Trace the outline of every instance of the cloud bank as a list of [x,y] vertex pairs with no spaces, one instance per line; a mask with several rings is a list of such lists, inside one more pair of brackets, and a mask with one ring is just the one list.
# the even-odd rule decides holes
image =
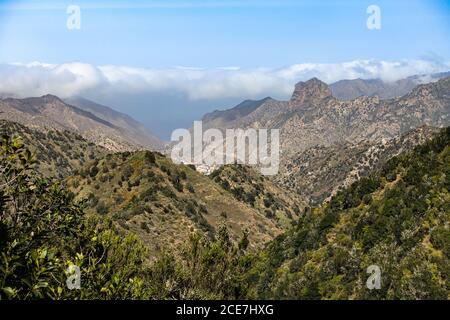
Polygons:
[[94,92],[99,95],[136,94],[171,92],[185,96],[188,100],[213,100],[231,98],[256,98],[269,95],[276,97],[289,97],[296,82],[316,77],[328,83],[344,79],[364,78],[363,79],[379,78],[385,81],[393,81],[413,75],[450,71],[450,63],[434,60],[404,60],[400,61],[356,60],[351,62],[329,64],[313,63],[303,63],[280,68],[266,68],[244,69],[235,66],[210,69],[187,67],[177,67],[162,69],[135,68],[109,65],[99,66],[83,63],[50,64],[41,62],[0,64],[0,93],[17,97],[26,97],[52,94],[65,98]]

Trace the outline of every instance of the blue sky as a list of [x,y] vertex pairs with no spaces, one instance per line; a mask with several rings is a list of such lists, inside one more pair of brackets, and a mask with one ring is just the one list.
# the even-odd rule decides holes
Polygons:
[[[282,99],[288,98],[296,82],[315,76],[329,83],[345,78],[382,78],[389,81],[417,73],[447,71],[450,67],[450,1],[438,0],[297,0],[211,0],[99,1],[95,0],[47,1],[0,1],[0,92],[22,96],[38,95],[50,93],[65,97],[72,95],[81,95],[130,114],[166,138],[174,128],[186,126],[206,112],[230,107],[244,99],[271,96]],[[370,30],[366,28],[367,7],[374,4],[381,8],[381,30]],[[65,11],[69,5],[79,5],[81,9],[81,30],[67,30],[66,23],[69,16]]]
[[[391,60],[426,57],[434,54],[450,61],[450,12],[448,1],[438,0],[376,0],[286,1],[282,0],[236,1],[141,1],[1,1],[0,12],[0,62],[19,62],[40,61],[59,63],[70,61],[81,61],[94,64],[109,64],[148,67],[190,66],[201,67],[234,66],[247,67],[276,67],[304,62],[338,62],[359,59],[380,59]],[[69,31],[66,27],[66,7],[70,4],[78,4],[82,11],[82,28],[78,31]],[[381,7],[382,19],[382,30],[371,30],[366,29],[367,8],[371,3]]]

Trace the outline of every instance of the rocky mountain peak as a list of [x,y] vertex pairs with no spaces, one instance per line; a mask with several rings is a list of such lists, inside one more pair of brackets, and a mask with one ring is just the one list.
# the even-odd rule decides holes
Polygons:
[[327,84],[316,78],[313,78],[305,82],[300,82],[296,84],[293,94],[289,102],[296,104],[296,105],[300,104],[311,103],[317,102],[323,100],[332,96],[332,93],[330,89]]
[[40,97],[41,98],[36,98],[36,100],[41,100],[47,103],[54,102],[64,103],[60,98],[54,95],[50,94],[47,94]]

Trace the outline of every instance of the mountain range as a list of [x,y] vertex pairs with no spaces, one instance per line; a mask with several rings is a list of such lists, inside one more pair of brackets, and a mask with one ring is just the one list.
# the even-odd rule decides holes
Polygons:
[[84,99],[75,99],[70,101],[77,103],[78,107],[67,103],[55,96],[51,95],[44,95],[46,96],[21,99],[7,98],[0,100],[0,119],[10,120],[42,131],[54,130],[61,131],[70,131],[78,134],[82,136],[87,140],[112,151],[120,151],[142,149],[158,149],[162,147],[162,142],[150,133],[134,120],[107,107],[99,105]]
[[[176,164],[167,156],[154,150],[162,143],[135,120],[109,108],[81,98],[62,100],[54,96],[20,99],[7,98],[0,100],[1,161],[3,165],[0,207],[10,217],[21,217],[25,220],[8,219],[0,221],[1,267],[12,265],[18,270],[7,275],[0,291],[0,298],[26,296],[29,291],[36,297],[73,297],[74,293],[59,287],[63,272],[51,273],[57,267],[65,271],[65,261],[74,255],[83,269],[90,297],[131,297],[120,290],[130,290],[134,298],[177,299],[181,298],[248,299],[444,299],[448,296],[449,222],[449,129],[439,129],[450,125],[450,76],[418,86],[401,97],[386,99],[365,96],[343,101],[335,97],[330,87],[316,78],[297,84],[290,100],[282,101],[267,98],[257,101],[248,100],[229,110],[213,112],[202,117],[204,128],[275,128],[281,130],[281,161],[279,174],[271,178],[263,176],[253,167],[235,164],[218,167],[208,175],[201,174],[193,165]],[[375,263],[383,269],[382,289],[373,293],[364,285],[367,267]],[[20,142],[10,136],[20,136]]]
[[[322,201],[335,192],[337,187],[347,185],[349,181],[355,181],[350,176],[359,176],[371,171],[398,152],[404,150],[403,143],[412,148],[419,143],[423,142],[430,129],[424,129],[410,134],[401,142],[397,141],[401,135],[422,126],[435,127],[444,127],[450,125],[450,76],[431,83],[418,85],[409,93],[399,98],[383,100],[377,97],[361,97],[346,101],[335,98],[329,86],[315,78],[305,82],[298,82],[289,101],[280,101],[269,98],[258,101],[247,101],[231,109],[204,115],[203,120],[203,128],[218,128],[224,130],[228,128],[255,128],[280,129],[281,158],[280,174],[274,178],[285,187],[293,187],[295,191],[309,198],[313,204]],[[318,184],[304,185],[315,180]],[[323,180],[323,189],[319,186]]]
[[394,81],[384,81],[380,79],[363,79],[341,80],[329,85],[334,97],[341,100],[351,100],[361,96],[377,96],[381,99],[389,99],[403,96],[409,93],[418,85],[437,81],[438,80],[450,76],[450,72],[438,73],[412,76],[402,79]]
[[[280,187],[298,193],[303,200],[313,205],[318,205],[344,187],[377,169],[390,158],[404,151],[410,150],[430,138],[434,132],[433,128],[450,125],[449,78],[447,73],[424,76],[415,76],[397,81],[397,87],[407,83],[409,92],[401,97],[386,99],[364,96],[345,101],[334,96],[338,83],[329,86],[317,79],[297,83],[289,101],[279,101],[269,97],[259,100],[246,100],[233,108],[206,114],[202,119],[204,128],[218,128],[223,130],[227,128],[276,128],[281,130],[281,154],[280,173],[271,179]],[[42,97],[21,99],[5,98],[0,100],[0,118],[19,123],[14,125],[18,132],[27,137],[26,131],[35,130],[42,132],[43,137],[72,134],[75,143],[67,143],[68,146],[93,144],[97,149],[102,147],[104,151],[96,151],[95,154],[140,150],[162,150],[163,143],[141,124],[132,118],[111,108],[80,97],[69,98],[64,101],[55,96],[47,95]],[[59,154],[60,163],[68,163],[59,167],[48,162],[40,169],[51,168],[61,177],[69,175],[74,169],[73,161],[67,162],[71,157],[57,148],[51,152]],[[361,83],[378,83],[382,80],[357,80],[344,81],[347,89],[339,89],[342,94]],[[409,88],[415,83],[427,80],[432,82]],[[90,159],[90,153],[86,159],[80,158],[76,160],[79,165]],[[386,96],[390,91],[384,86],[379,88]],[[51,146],[49,139],[39,145]],[[3,122],[4,131],[11,126]],[[212,172],[199,167],[199,171]]]
[[348,101],[343,101],[333,97],[331,90],[325,83],[315,78],[308,81],[298,83],[289,101],[280,101],[269,98],[255,103],[256,108],[242,116],[235,116],[241,113],[241,105],[221,113],[208,114],[203,117],[203,126],[207,128],[276,128],[281,130],[281,137],[282,151],[286,155],[305,150],[316,145],[329,145],[345,141],[358,142],[364,140],[374,140],[382,138],[392,138],[422,125],[443,127],[449,123],[450,115],[450,98],[448,94],[450,83],[450,77],[431,83],[417,86],[414,90],[402,97],[386,100],[381,100],[376,97],[361,97]]
[[73,97],[64,100],[67,104],[71,105],[90,113],[114,125],[120,129],[123,138],[132,143],[146,149],[154,150],[158,150],[162,148],[163,142],[152,132],[139,122],[128,115],[117,111],[110,107],[102,105],[87,99],[80,97]]

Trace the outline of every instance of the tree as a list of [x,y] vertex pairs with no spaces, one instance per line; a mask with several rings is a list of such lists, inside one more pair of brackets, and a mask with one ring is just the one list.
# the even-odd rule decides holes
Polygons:
[[248,285],[245,276],[250,264],[250,256],[244,254],[247,233],[243,233],[242,250],[235,244],[231,242],[227,227],[223,224],[219,229],[214,239],[210,239],[199,233],[193,234],[183,249],[181,256],[164,253],[152,266],[150,274],[151,293],[161,299],[237,299],[246,297]]
[[[30,151],[17,139],[12,139],[8,136],[2,136],[0,144],[0,299],[105,299],[146,298],[144,283],[142,279],[145,250],[134,236],[119,237],[110,220],[100,222],[95,218],[87,218],[83,211],[83,204],[74,203],[72,194],[67,192],[58,184],[40,178],[33,169],[34,158]],[[70,290],[66,284],[73,265],[77,266],[81,273],[81,290]]]

